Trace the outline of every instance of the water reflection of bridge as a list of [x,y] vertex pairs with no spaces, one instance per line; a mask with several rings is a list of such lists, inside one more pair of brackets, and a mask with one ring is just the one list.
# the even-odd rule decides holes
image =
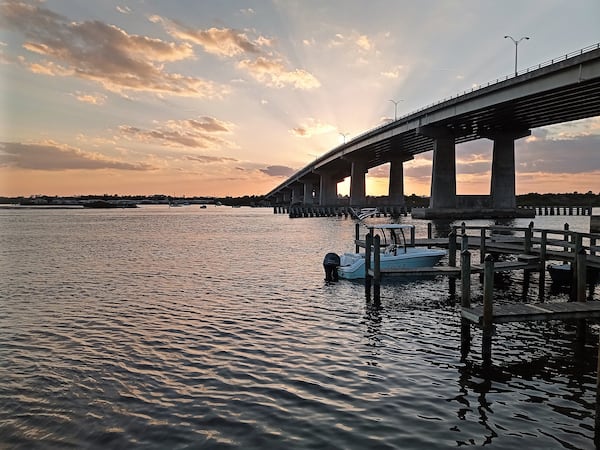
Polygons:
[[[520,72],[426,107],[377,128],[368,131],[333,149],[297,172],[266,195],[273,205],[338,207],[337,183],[350,176],[350,191],[349,206],[361,207],[372,206],[395,208],[404,208],[404,162],[412,160],[416,154],[433,151],[430,208],[413,209],[412,217],[423,218],[456,216],[465,217],[531,217],[531,211],[517,209],[515,193],[515,140],[531,135],[531,129],[600,115],[600,43]],[[490,194],[485,196],[462,196],[456,194],[456,178],[455,145],[478,139],[488,139],[493,141]],[[367,170],[386,163],[390,163],[389,190],[387,197],[375,200],[377,204],[367,205],[365,178]]]

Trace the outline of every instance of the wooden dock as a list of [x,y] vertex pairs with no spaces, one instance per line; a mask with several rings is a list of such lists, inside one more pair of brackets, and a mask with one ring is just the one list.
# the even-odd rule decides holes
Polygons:
[[[579,348],[584,348],[588,320],[600,320],[600,301],[592,301],[594,279],[590,284],[590,302],[586,297],[587,268],[600,269],[600,249],[598,245],[600,234],[570,232],[567,225],[564,230],[534,229],[533,224],[523,229],[500,227],[455,227],[447,238],[432,238],[430,230],[427,239],[416,239],[411,235],[411,245],[448,248],[448,265],[428,268],[406,269],[380,269],[380,238],[367,235],[364,242],[357,239],[357,248],[364,244],[366,268],[365,291],[369,300],[372,285],[375,301],[379,302],[381,275],[441,275],[450,277],[450,293],[454,294],[456,280],[460,278],[461,292],[460,318],[461,328],[461,359],[465,360],[469,356],[471,345],[471,327],[481,329],[481,348],[482,368],[487,369],[492,366],[492,341],[497,324],[520,322],[565,320],[574,321],[576,325],[576,341]],[[527,281],[529,272],[539,272],[538,302],[532,303],[523,300],[513,303],[494,304],[494,272],[523,270]],[[544,302],[546,263],[550,260],[566,261],[572,265],[572,301]],[[600,449],[600,346],[599,342],[595,418],[596,445]],[[471,306],[471,276],[474,272],[482,274],[483,290],[483,301]],[[479,250],[479,264],[472,264],[470,250]],[[460,258],[457,262],[457,236],[460,232]],[[468,229],[478,231],[477,235],[467,235]],[[498,260],[502,255],[509,258],[504,261]],[[373,252],[373,268],[369,267]]]
[[[565,320],[580,319],[600,319],[600,302],[595,301],[591,302],[568,302],[546,303],[519,303],[504,305],[498,305],[493,307],[492,323],[502,323],[532,321]],[[482,326],[484,314],[483,305],[472,307],[465,307],[461,308],[461,316],[473,323]]]
[[[378,236],[367,234],[364,240],[359,240],[359,227],[356,228],[356,252],[364,246],[366,263],[365,292],[369,299],[372,285],[375,300],[379,301],[382,276],[395,275],[439,275],[449,277],[451,293],[455,288],[455,280],[461,279],[461,347],[465,358],[470,348],[470,325],[482,328],[482,354],[484,361],[491,361],[491,342],[494,324],[514,322],[560,320],[578,320],[580,325],[587,319],[600,319],[600,303],[586,300],[587,271],[589,267],[600,271],[600,234],[570,232],[567,226],[562,230],[535,229],[532,224],[524,228],[496,226],[489,227],[467,226],[463,223],[461,227],[454,227],[447,238],[432,238],[430,228],[426,239],[416,239],[413,232],[410,237],[409,245],[448,248],[448,265],[422,268],[382,269],[380,265],[381,244]],[[494,272],[514,271],[539,272],[538,303],[523,302],[498,305],[493,304]],[[544,303],[546,264],[548,260],[569,262],[573,268],[572,302]],[[483,274],[483,304],[472,306],[471,301],[471,274]],[[480,263],[473,263],[470,250],[478,250]],[[590,300],[593,293],[593,287],[590,282]]]

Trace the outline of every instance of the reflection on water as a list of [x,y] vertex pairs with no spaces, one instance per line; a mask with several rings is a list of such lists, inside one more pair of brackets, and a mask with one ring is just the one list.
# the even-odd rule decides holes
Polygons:
[[[354,223],[344,218],[293,219],[260,209],[142,207],[136,210],[106,211],[0,211],[0,275],[3,281],[0,303],[0,448],[183,448],[442,448],[491,444],[496,448],[593,448],[597,333],[588,329],[587,344],[576,345],[577,324],[559,322],[500,325],[494,338],[492,367],[481,364],[481,330],[473,329],[470,357],[460,359],[460,320],[456,298],[448,292],[448,279],[436,277],[385,280],[380,301],[367,300],[362,282],[324,283],[321,263],[324,253],[353,249]],[[529,296],[536,296],[537,275],[516,274],[496,276],[498,302],[522,300],[527,278]],[[547,290],[547,301],[567,301],[569,292]],[[482,286],[475,275],[471,281],[474,303],[482,298]],[[438,236],[457,223],[433,224]],[[417,236],[426,236],[427,222],[417,222]],[[516,220],[515,228],[529,224]]]
[[437,238],[447,237],[451,233],[452,227],[455,223],[455,221],[439,219],[431,220],[432,226],[432,237]]

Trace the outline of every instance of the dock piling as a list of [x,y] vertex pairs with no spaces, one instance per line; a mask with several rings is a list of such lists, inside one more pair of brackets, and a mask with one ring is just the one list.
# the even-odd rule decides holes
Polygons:
[[539,266],[539,278],[538,293],[540,302],[543,302],[545,298],[545,274],[546,270],[545,265],[546,258],[547,240],[547,230],[542,230],[541,235],[540,247]]
[[[456,230],[452,229],[449,234],[448,239],[449,239],[448,252],[448,259],[449,257],[448,266],[451,267],[456,267],[456,255],[457,247]],[[456,278],[451,276],[449,279],[449,291],[451,297],[454,297],[456,293]]]
[[597,373],[596,389],[595,404],[595,433],[594,440],[596,448],[600,448],[600,336],[599,338],[598,346]]
[[577,295],[577,301],[582,302],[586,302],[586,277],[587,273],[586,252],[584,248],[581,248],[578,252],[576,258],[575,269],[576,273]]
[[371,252],[373,241],[373,237],[372,233],[367,233],[365,237],[365,290],[368,299],[370,297],[372,277],[370,273]]
[[[471,308],[470,294],[471,288],[470,282],[471,282],[470,276],[471,272],[470,264],[471,266],[471,255],[467,248],[461,251],[461,307],[466,308]],[[470,322],[465,318],[461,316],[461,356],[463,360],[466,358],[470,350],[470,343],[471,339],[470,332]]]
[[482,332],[482,358],[485,365],[491,364],[491,349],[493,330],[493,293],[494,271],[494,260],[491,254],[489,254],[485,257],[484,264],[484,286]]
[[485,259],[486,249],[486,231],[485,227],[482,227],[480,233],[480,240],[481,238],[480,245],[480,263],[483,264]]
[[461,251],[469,250],[468,249],[468,236],[463,229],[461,237]]
[[374,299],[379,302],[380,296],[380,283],[381,279],[380,262],[380,236],[376,234],[373,238],[374,264],[373,265],[373,279]]

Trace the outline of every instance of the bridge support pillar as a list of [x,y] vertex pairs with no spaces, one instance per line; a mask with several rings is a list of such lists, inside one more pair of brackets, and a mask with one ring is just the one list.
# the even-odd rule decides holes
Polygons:
[[290,190],[288,189],[284,189],[282,193],[282,200],[284,204],[289,204],[291,199],[290,192]]
[[306,205],[312,205],[313,203],[313,183],[311,182],[304,182],[303,185],[304,189],[303,190],[303,203]]
[[293,204],[300,203],[301,201],[302,190],[302,186],[300,185],[295,185],[291,187],[291,203]]
[[455,139],[453,134],[447,128],[427,126],[427,127],[418,127],[417,132],[423,135],[433,138],[433,162],[431,186],[430,208],[442,209],[447,208],[456,208],[456,174],[455,151]]
[[337,179],[331,174],[325,172],[320,174],[319,204],[322,206],[327,205],[334,205],[337,201]]
[[515,166],[514,141],[532,134],[530,130],[520,131],[501,131],[485,137],[493,140],[493,150],[491,174],[491,183],[490,192],[492,207],[498,209],[516,209]]
[[350,187],[350,205],[363,206],[366,204],[366,174],[368,170],[366,159],[356,159],[352,161]]
[[389,189],[388,195],[390,204],[394,206],[405,206],[403,175],[403,164],[404,160],[396,158],[390,160]]

